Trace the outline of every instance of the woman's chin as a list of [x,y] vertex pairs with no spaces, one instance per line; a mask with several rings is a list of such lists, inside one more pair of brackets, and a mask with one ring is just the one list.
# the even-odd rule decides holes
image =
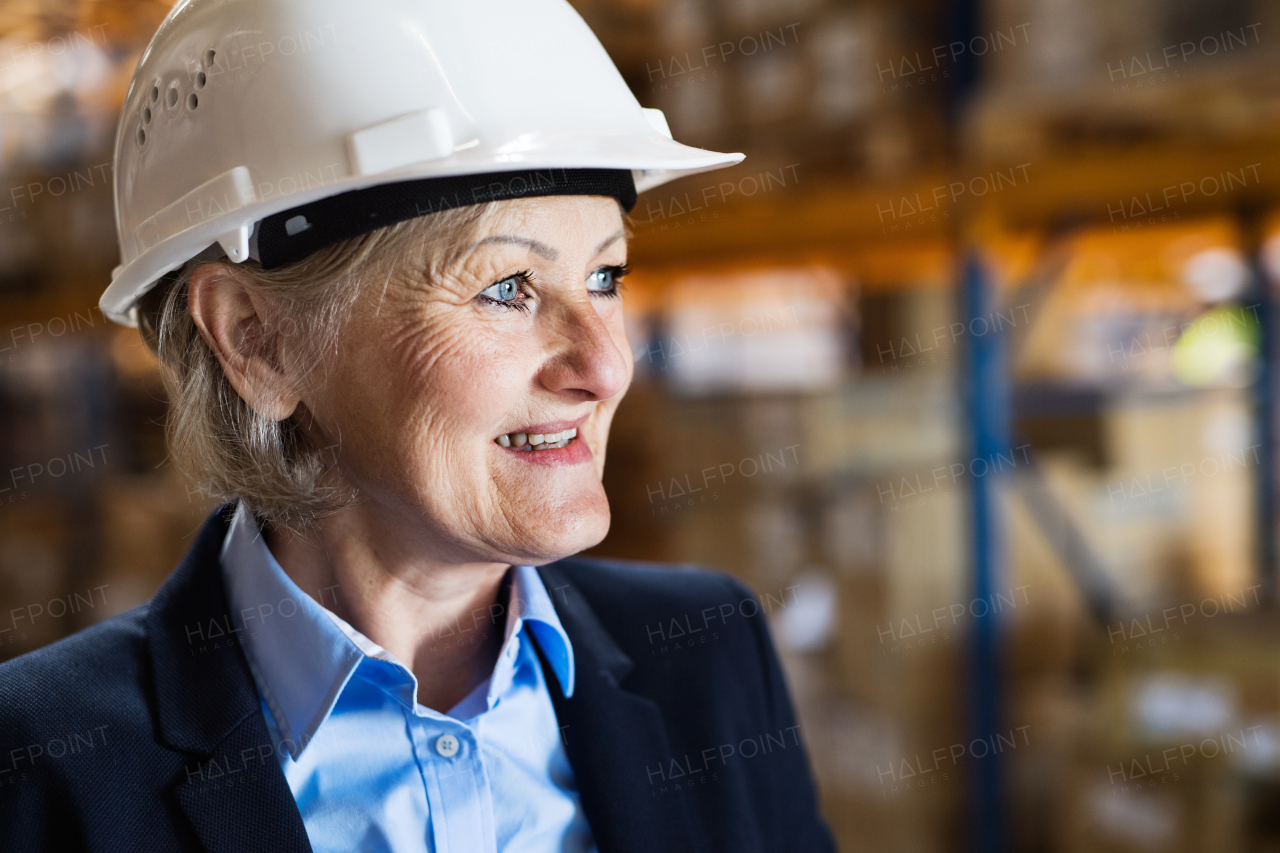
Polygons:
[[610,515],[607,501],[602,497],[600,501],[571,509],[561,506],[545,514],[537,521],[526,524],[522,541],[514,544],[524,563],[540,565],[573,555],[599,544],[607,535],[610,524]]

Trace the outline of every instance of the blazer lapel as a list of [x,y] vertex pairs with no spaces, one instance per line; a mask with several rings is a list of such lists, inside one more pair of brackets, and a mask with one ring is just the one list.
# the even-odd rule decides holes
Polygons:
[[260,708],[256,687],[239,643],[239,630],[230,615],[222,582],[219,557],[234,505],[219,508],[206,523],[188,555],[152,601],[146,621],[156,700],[158,737],[168,748],[187,754],[184,777],[177,781],[174,794],[207,851],[215,853],[249,850],[311,851],[302,819],[282,772]]
[[646,773],[672,754],[660,708],[653,701],[624,689],[623,683],[635,665],[607,632],[580,591],[554,563],[538,569],[547,588],[558,590],[552,601],[572,644],[575,661],[575,695],[566,699],[540,648],[538,652],[563,736],[566,754],[574,771],[583,808],[601,853],[638,853],[659,850],[669,853],[697,850],[691,820],[682,797],[656,796]]
[[289,851],[293,853],[311,853],[311,847],[293,795],[281,770],[263,716],[258,714],[247,718],[219,743],[208,758],[191,762],[186,768],[186,780],[179,784],[176,793],[179,802],[208,853],[254,850]]

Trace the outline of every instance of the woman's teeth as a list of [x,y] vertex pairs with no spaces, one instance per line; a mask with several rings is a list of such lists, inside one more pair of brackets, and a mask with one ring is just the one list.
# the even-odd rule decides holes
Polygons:
[[577,428],[571,428],[561,432],[542,434],[512,433],[499,436],[496,440],[499,445],[505,448],[512,448],[527,452],[563,448],[576,437],[578,432]]

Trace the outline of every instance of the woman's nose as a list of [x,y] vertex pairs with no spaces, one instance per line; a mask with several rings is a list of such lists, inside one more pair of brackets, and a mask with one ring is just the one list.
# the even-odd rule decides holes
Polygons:
[[616,342],[610,328],[586,294],[580,298],[558,303],[551,309],[552,319],[547,335],[548,357],[540,374],[540,382],[549,390],[556,393],[575,393],[585,400],[604,400],[621,393],[627,386],[630,374],[629,351],[624,342]]

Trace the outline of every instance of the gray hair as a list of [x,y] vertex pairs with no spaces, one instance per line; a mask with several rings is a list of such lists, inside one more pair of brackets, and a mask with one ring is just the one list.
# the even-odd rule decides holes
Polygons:
[[493,202],[445,211],[401,222],[329,247],[284,267],[265,271],[255,260],[237,264],[198,256],[167,276],[139,303],[139,324],[144,338],[157,355],[170,404],[166,428],[170,456],[177,469],[201,492],[221,501],[239,500],[266,522],[300,531],[357,499],[353,491],[336,486],[326,474],[337,461],[334,449],[311,446],[295,415],[278,422],[255,411],[235,390],[193,320],[188,303],[188,286],[197,269],[211,262],[219,265],[251,292],[262,295],[271,308],[260,340],[248,342],[265,352],[285,336],[298,352],[292,363],[317,365],[322,372],[326,355],[336,352],[343,326],[362,289],[373,279],[384,285],[396,276],[435,280],[443,269],[460,257],[488,215],[501,203]]

